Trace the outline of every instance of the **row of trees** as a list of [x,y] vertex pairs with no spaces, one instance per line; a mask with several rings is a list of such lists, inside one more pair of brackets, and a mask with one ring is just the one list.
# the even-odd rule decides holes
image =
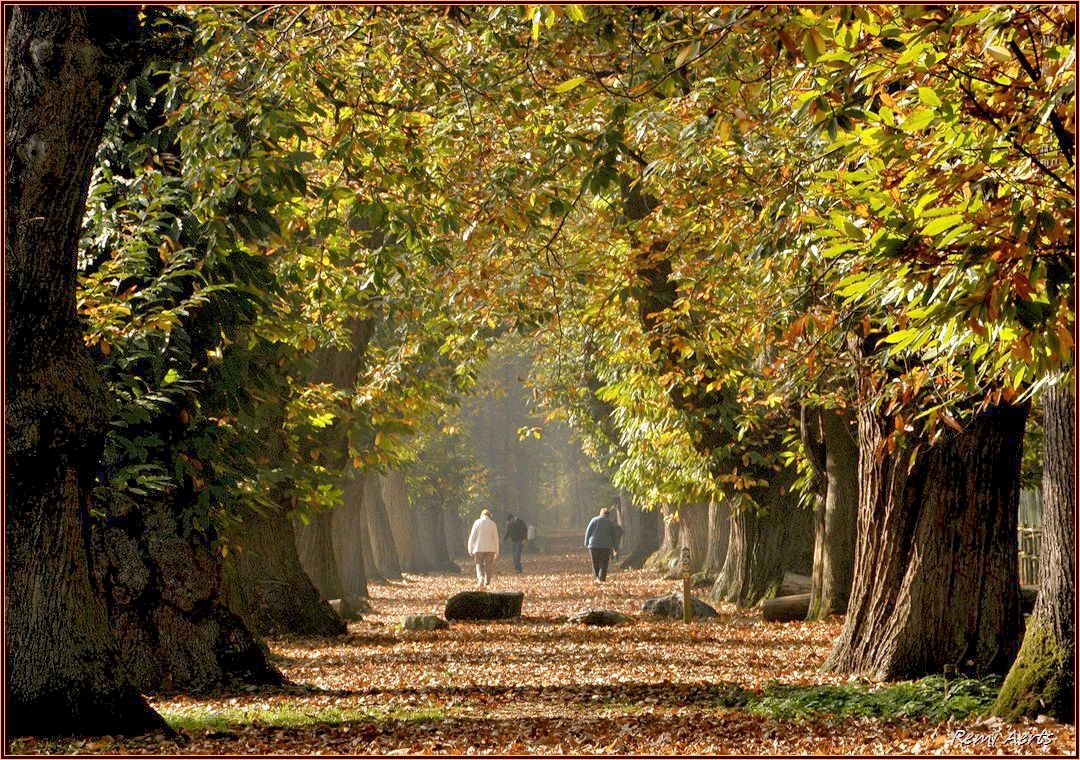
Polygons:
[[[462,487],[416,451],[447,451],[438,420],[471,387],[491,337],[508,330],[532,335],[542,346],[532,382],[553,417],[569,419],[624,500],[630,536],[656,536],[656,509],[678,514],[664,525],[667,549],[678,526],[723,598],[750,605],[771,594],[793,560],[812,570],[812,616],[849,611],[829,668],[881,677],[915,676],[954,662],[977,672],[1006,670],[1020,635],[1015,523],[1025,425],[1032,398],[1043,404],[1047,547],[1040,601],[1000,702],[1002,712],[1071,711],[1073,570],[1071,465],[1073,289],[1073,21],[1068,8],[413,8],[276,7],[183,10],[13,8],[7,33],[8,577],[9,726],[22,733],[130,731],[161,725],[139,694],[153,682],[189,690],[225,680],[276,680],[256,632],[341,629],[324,600],[362,598],[363,579],[442,560],[447,527],[437,498]],[[413,487],[390,474],[419,459]],[[334,550],[334,540],[370,548],[370,558]],[[814,505],[799,511],[793,489]]]

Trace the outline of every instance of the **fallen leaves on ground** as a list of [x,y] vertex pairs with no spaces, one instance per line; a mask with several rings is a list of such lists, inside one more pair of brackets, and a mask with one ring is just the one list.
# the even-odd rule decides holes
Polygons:
[[[523,618],[508,622],[456,623],[445,631],[405,632],[398,626],[405,615],[441,611],[447,597],[474,586],[471,575],[408,576],[405,581],[371,586],[373,611],[338,638],[270,640],[275,660],[294,685],[283,689],[242,689],[217,697],[165,696],[152,702],[179,730],[178,735],[72,741],[19,740],[11,749],[20,752],[136,753],[537,754],[786,754],[790,753],[953,754],[1075,753],[1075,728],[1043,720],[1016,725],[970,719],[935,723],[925,720],[814,715],[790,720],[755,716],[724,705],[731,688],[759,689],[770,681],[801,685],[846,682],[818,671],[841,625],[841,621],[765,624],[757,613],[720,606],[720,619],[687,625],[643,615],[643,600],[676,590],[678,584],[644,571],[617,572],[601,587],[592,582],[585,553],[565,539],[552,542],[553,553],[525,556],[526,574],[497,576],[492,590],[524,590]],[[564,622],[572,612],[591,607],[615,610],[633,617],[632,623],[612,628],[594,628]],[[1037,732],[1050,743],[1031,741]]]

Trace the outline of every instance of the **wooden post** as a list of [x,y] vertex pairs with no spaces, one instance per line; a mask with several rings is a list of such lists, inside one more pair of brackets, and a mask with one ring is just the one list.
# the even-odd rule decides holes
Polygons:
[[692,622],[693,618],[693,611],[691,593],[691,556],[689,547],[683,547],[681,554],[681,563],[683,586],[683,621],[688,624]]

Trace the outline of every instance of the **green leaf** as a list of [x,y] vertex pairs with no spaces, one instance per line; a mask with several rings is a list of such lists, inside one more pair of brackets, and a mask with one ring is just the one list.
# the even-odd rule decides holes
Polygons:
[[567,15],[570,19],[576,22],[585,22],[586,18],[581,6],[577,5],[567,5],[565,8]]
[[579,76],[567,80],[561,83],[554,88],[554,91],[558,93],[564,93],[574,89],[586,81],[587,77],[583,76]]
[[936,91],[929,87],[919,87],[918,92],[920,100],[925,104],[932,107],[940,107],[942,102],[936,92]]
[[931,236],[939,234],[956,226],[963,222],[964,218],[963,215],[955,214],[934,219],[930,222],[922,229],[921,234]]

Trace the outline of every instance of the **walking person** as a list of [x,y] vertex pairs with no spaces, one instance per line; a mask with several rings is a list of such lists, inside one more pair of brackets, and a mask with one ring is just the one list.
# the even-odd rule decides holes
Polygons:
[[589,550],[591,556],[593,571],[597,582],[602,583],[606,581],[609,563],[613,555],[617,554],[622,535],[622,528],[609,517],[609,508],[601,508],[599,515],[593,518],[588,525],[586,530],[584,544]]
[[497,558],[499,553],[499,533],[498,528],[489,510],[484,509],[471,528],[467,546],[468,552],[475,562],[478,586],[485,587],[490,586],[491,566]]
[[528,530],[524,521],[512,514],[508,514],[508,521],[503,539],[511,542],[513,562],[516,574],[523,574],[521,558],[522,554],[523,543],[527,536]]

